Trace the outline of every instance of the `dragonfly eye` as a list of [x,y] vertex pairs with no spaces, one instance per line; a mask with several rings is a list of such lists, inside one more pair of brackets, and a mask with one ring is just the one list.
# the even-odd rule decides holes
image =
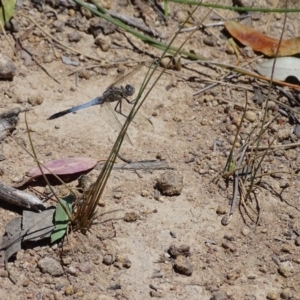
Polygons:
[[133,95],[135,91],[134,87],[130,85],[126,85],[125,89],[127,97],[128,96],[132,96]]

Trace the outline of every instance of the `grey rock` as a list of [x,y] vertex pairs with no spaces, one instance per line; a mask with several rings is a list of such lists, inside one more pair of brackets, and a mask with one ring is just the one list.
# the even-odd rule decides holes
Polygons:
[[106,254],[105,256],[104,254],[103,260],[103,264],[108,265],[109,265],[113,264],[114,260],[113,256],[110,254]]
[[38,261],[38,266],[41,270],[43,273],[47,273],[53,276],[59,276],[63,274],[64,272],[64,271],[61,265],[58,261],[54,259],[49,257],[46,257]]
[[79,32],[77,31],[75,31],[73,32],[69,34],[68,33],[68,38],[69,42],[79,42],[81,38],[81,36]]
[[0,79],[11,79],[14,77],[16,70],[16,68],[14,64],[9,57],[6,56],[0,53]]
[[279,267],[278,270],[279,274],[286,278],[288,278],[294,275],[294,270],[292,265],[291,262],[287,261],[286,261],[279,263]]
[[170,196],[180,195],[182,191],[183,187],[183,177],[180,175],[172,171],[168,171],[164,173],[157,179],[157,187],[163,195]]

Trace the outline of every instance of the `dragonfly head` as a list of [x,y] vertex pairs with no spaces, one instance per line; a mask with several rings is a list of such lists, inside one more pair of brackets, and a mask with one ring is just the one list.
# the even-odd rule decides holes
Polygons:
[[126,95],[128,96],[132,96],[135,92],[135,91],[134,87],[130,85],[126,85],[125,90]]

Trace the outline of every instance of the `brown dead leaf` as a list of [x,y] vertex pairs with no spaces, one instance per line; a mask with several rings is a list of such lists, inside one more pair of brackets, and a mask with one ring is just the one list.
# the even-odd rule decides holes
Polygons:
[[[274,57],[276,54],[279,41],[278,39],[275,39],[265,35],[249,27],[233,21],[226,21],[224,24],[229,33],[241,43],[246,46],[250,47],[254,50],[262,53],[270,57]],[[300,53],[300,37],[287,40],[282,40],[280,46],[278,53],[279,57],[285,56],[289,56],[294,55]]]

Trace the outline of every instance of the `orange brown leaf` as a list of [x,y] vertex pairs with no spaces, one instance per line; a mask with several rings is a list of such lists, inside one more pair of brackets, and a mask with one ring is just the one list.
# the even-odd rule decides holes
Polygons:
[[[265,35],[257,31],[252,28],[233,21],[226,21],[224,24],[229,33],[241,43],[246,46],[250,47],[254,50],[262,53],[270,57],[275,57],[278,48],[279,40]],[[285,56],[289,56],[294,55],[300,53],[300,37],[287,40],[282,40],[279,48],[278,55],[280,57]]]

